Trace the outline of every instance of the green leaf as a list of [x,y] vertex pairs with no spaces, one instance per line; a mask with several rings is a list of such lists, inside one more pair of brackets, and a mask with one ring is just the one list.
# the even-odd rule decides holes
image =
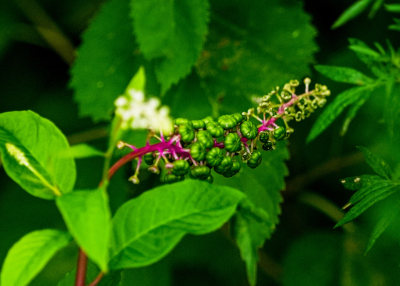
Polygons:
[[71,240],[71,236],[66,232],[49,229],[45,229],[29,233],[16,242],[9,251],[4,262],[1,273],[1,285],[6,286],[21,286],[28,285],[31,280],[40,272],[57,251],[66,246]]
[[332,29],[335,29],[343,25],[360,14],[367,8],[371,1],[372,0],[361,0],[356,2],[344,11],[335,22],[332,26]]
[[65,137],[59,129],[50,121],[42,117],[31,111],[14,111],[0,114],[0,150],[2,162],[8,175],[26,191],[35,196],[45,199],[54,199],[54,197],[72,191],[76,177],[76,172],[74,160],[71,156],[65,156],[69,151],[69,145]]
[[356,218],[364,212],[370,207],[380,201],[386,198],[396,192],[400,190],[400,186],[397,184],[391,184],[387,185],[383,183],[379,184],[373,185],[371,187],[365,188],[360,189],[357,193],[353,195],[349,202],[356,203],[335,226],[335,228],[340,226]]
[[238,213],[236,214],[234,224],[234,235],[240,251],[241,258],[245,261],[249,284],[252,286],[256,285],[258,255],[258,249],[262,247],[266,239],[270,237],[270,230],[272,227],[268,214],[263,209],[254,207],[251,202],[246,202],[250,205],[246,206],[242,203]]
[[278,217],[281,211],[280,206],[282,199],[280,191],[284,189],[284,178],[288,173],[284,160],[288,159],[289,155],[284,143],[282,142],[276,150],[265,152],[260,166],[253,170],[243,165],[241,172],[231,178],[225,178],[221,176],[215,176],[215,183],[222,184],[234,187],[240,190],[246,194],[248,199],[247,208],[243,209],[243,203],[234,226],[236,234],[235,235],[242,258],[246,264],[247,273],[250,284],[254,283],[256,272],[256,265],[258,258],[258,250],[262,245],[271,235],[279,221]]
[[79,144],[71,146],[70,151],[72,157],[77,159],[93,157],[104,157],[105,155],[105,153],[87,144],[83,143],[81,144]]
[[348,128],[350,124],[357,114],[359,110],[366,102],[369,98],[371,94],[372,93],[366,93],[366,95],[362,98],[360,99],[351,106],[348,111],[343,122],[342,127],[340,133],[341,136],[344,136],[347,132]]
[[178,1],[170,0],[166,1],[162,0],[135,0],[131,2],[133,23],[134,31],[141,49],[145,57],[150,60],[154,60],[156,76],[161,85],[161,90],[163,94],[174,84],[190,73],[192,67],[197,60],[203,47],[207,30],[209,5],[207,0],[182,0]]
[[311,142],[313,140],[329,126],[342,112],[346,107],[356,102],[366,96],[368,96],[369,92],[367,87],[354,87],[343,92],[336,96],[336,98],[323,110],[321,115],[317,119],[312,128],[307,138],[307,142]]
[[384,5],[386,10],[390,12],[396,13],[400,13],[400,4],[386,4]]
[[346,67],[342,67],[322,65],[318,65],[314,68],[319,72],[321,73],[325,76],[335,81],[353,84],[360,85],[365,85],[365,84],[373,82],[373,80],[367,76],[366,76],[360,72],[351,68]]
[[397,206],[392,208],[386,208],[380,213],[381,215],[370,236],[368,242],[366,249],[364,253],[365,255],[369,252],[376,241],[387,228],[393,221],[396,217],[397,219],[400,212],[400,210]]
[[375,1],[372,7],[371,8],[371,9],[368,16],[369,18],[373,18],[380,8],[384,2],[384,0],[375,0]]
[[108,255],[111,230],[111,213],[108,204],[108,198],[104,187],[99,189],[87,191],[75,191],[57,198],[56,203],[70,232],[77,242],[87,255],[91,259],[98,264],[103,271],[107,271]]
[[128,0],[112,0],[105,3],[98,14],[83,35],[83,42],[78,51],[78,56],[72,69],[72,79],[70,85],[74,89],[75,93],[74,97],[78,104],[79,110],[81,116],[90,116],[94,121],[109,120],[114,107],[114,101],[119,95],[123,93],[135,72],[140,67],[140,58],[136,56],[137,51],[129,16],[129,4]]
[[146,77],[145,70],[143,66],[141,66],[137,72],[133,77],[128,85],[127,90],[132,89],[139,91],[145,91],[146,81]]
[[110,268],[115,269],[144,266],[158,261],[169,252],[180,240],[187,233],[198,235],[214,231],[223,225],[234,213],[238,204],[245,196],[239,191],[228,187],[212,185],[205,182],[189,180],[155,188],[126,203],[118,210],[113,219],[113,232]]
[[398,131],[400,127],[400,115],[399,111],[400,107],[400,95],[399,97],[400,89],[400,84],[392,82],[394,80],[389,80],[386,85],[386,96],[384,112],[384,120],[387,125],[389,136],[390,134],[391,139],[395,139],[400,140]]
[[346,178],[341,181],[345,188],[353,191],[358,190],[364,187],[370,186],[378,182],[385,181],[387,181],[376,175],[360,175],[362,176],[358,176],[350,177]]
[[253,95],[264,95],[277,85],[301,77],[310,72],[308,66],[313,60],[313,54],[318,49],[314,41],[316,31],[312,25],[309,15],[304,12],[300,1],[280,1],[276,0],[264,1],[253,0],[247,1],[244,6],[241,0],[225,1],[211,1],[211,14],[210,31],[204,49],[196,66],[196,71],[202,80],[202,84],[210,97],[215,98],[215,102],[222,104],[221,114],[247,110]]
[[373,153],[366,148],[362,146],[358,146],[358,148],[363,154],[367,163],[376,173],[384,178],[389,179],[391,178],[391,170],[389,165],[379,156]]

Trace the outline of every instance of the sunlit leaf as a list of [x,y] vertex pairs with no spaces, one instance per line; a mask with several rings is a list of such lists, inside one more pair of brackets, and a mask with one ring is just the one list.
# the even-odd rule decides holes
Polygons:
[[14,111],[0,114],[0,151],[3,165],[5,170],[9,176],[25,190],[32,195],[45,199],[53,199],[57,196],[72,191],[76,177],[76,172],[74,160],[71,156],[64,156],[70,152],[68,142],[62,132],[50,121],[31,111]]
[[6,286],[21,286],[28,285],[31,280],[40,272],[57,251],[66,246],[71,240],[69,233],[61,231],[48,229],[28,233],[12,246],[8,253],[3,265],[1,273],[1,285]]
[[244,194],[232,188],[210,184],[205,182],[188,180],[178,183],[161,186],[146,192],[137,198],[133,199],[126,203],[118,210],[113,219],[113,232],[110,268],[115,269],[138,267],[148,265],[159,260],[169,252],[181,239],[185,234],[189,233],[198,235],[207,233],[216,230],[232,216],[239,202],[245,198]]
[[98,264],[103,271],[107,271],[108,256],[111,230],[111,213],[108,204],[108,197],[103,187],[98,189],[87,191],[75,191],[57,198],[56,202],[59,209],[69,230],[79,245],[89,257],[91,259]]

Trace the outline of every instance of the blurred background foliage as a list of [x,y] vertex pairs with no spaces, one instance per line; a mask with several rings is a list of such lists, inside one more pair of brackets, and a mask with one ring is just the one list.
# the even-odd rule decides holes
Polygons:
[[[400,158],[397,145],[385,139],[381,99],[379,95],[372,97],[362,108],[345,136],[339,136],[342,121],[337,120],[319,137],[308,145],[304,141],[318,114],[296,126],[288,146],[290,154],[280,221],[271,239],[266,242],[260,254],[258,285],[399,285],[400,242],[399,223],[391,225],[368,254],[363,256],[368,237],[381,214],[395,202],[385,200],[369,210],[357,220],[337,229],[332,228],[343,215],[341,208],[352,194],[340,184],[340,178],[372,172],[355,146],[363,145],[382,156],[398,173]],[[273,87],[289,80],[294,76],[301,77],[309,76],[316,82],[327,84],[332,92],[332,98],[348,86],[327,79],[312,69],[312,64],[350,66],[366,73],[367,69],[348,48],[348,38],[358,38],[369,44],[390,40],[396,48],[400,43],[398,33],[386,29],[393,21],[384,11],[378,11],[372,20],[365,13],[341,28],[332,31],[331,26],[349,4],[344,0],[272,1],[265,6],[270,8],[267,12],[255,9],[250,19],[242,19],[246,1],[237,0],[230,4],[231,9],[225,9],[227,1],[211,1],[210,29],[205,44],[205,51],[215,51],[201,56],[194,71],[178,85],[174,85],[161,100],[171,106],[171,114],[196,118],[207,115],[242,110],[250,105],[239,94],[267,92]],[[30,109],[51,120],[67,135],[71,143],[86,142],[103,149],[105,145],[106,125],[81,116],[72,90],[69,86],[71,65],[75,57],[75,50],[81,43],[81,36],[104,1],[94,0],[86,1],[14,0],[0,3],[0,112]],[[201,285],[247,285],[245,270],[237,249],[227,237],[229,230],[225,228],[218,232],[201,237],[187,236],[167,258],[152,266],[123,272],[122,285],[158,285],[162,286]],[[0,261],[4,260],[7,251],[13,243],[29,231],[48,227],[65,228],[53,202],[40,200],[25,193],[2,172],[0,172]],[[74,268],[77,253],[75,244],[70,246],[56,255],[42,273],[33,281],[31,285],[53,285]],[[138,194],[158,183],[158,178],[150,174],[139,187],[126,184],[126,174],[118,173],[111,185],[111,204],[113,211],[127,198]],[[101,172],[101,158],[78,160],[77,188],[90,188],[98,183]],[[227,65],[234,55],[235,43],[240,43],[243,54],[240,61],[235,61],[229,72],[221,74],[214,70],[224,58]],[[273,59],[266,57],[263,51],[281,51]],[[160,94],[159,86],[148,86],[150,94]],[[229,93],[229,104],[215,105]],[[301,33],[285,34],[292,27],[297,27]],[[132,64],[138,66],[143,60],[138,56]],[[155,80],[155,74],[149,73],[148,80]],[[184,102],[189,93],[194,100]],[[182,109],[182,100],[187,106]],[[286,7],[297,7],[291,10]],[[113,285],[112,280],[106,282]]]

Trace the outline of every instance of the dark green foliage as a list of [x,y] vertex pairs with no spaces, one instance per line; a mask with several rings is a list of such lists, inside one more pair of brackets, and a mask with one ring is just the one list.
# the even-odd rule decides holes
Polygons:
[[153,153],[148,153],[144,155],[143,158],[144,162],[148,165],[152,165],[154,162],[154,158],[155,160]]

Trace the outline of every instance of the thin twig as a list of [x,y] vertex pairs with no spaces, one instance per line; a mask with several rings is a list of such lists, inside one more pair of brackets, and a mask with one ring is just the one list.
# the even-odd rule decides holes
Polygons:
[[90,286],[95,286],[100,282],[104,275],[103,271],[102,273],[101,271],[96,277],[89,285]]
[[68,65],[72,64],[76,56],[74,47],[70,40],[66,36],[57,25],[40,5],[34,0],[16,0],[17,4],[28,19],[34,24],[37,31],[49,45],[51,47],[55,50]]
[[306,172],[295,177],[287,182],[286,189],[286,193],[292,193],[304,189],[304,187],[324,176],[333,172],[339,171],[340,169],[354,165],[363,161],[363,156],[361,152],[357,152],[352,154],[341,157],[331,159],[317,166]]

